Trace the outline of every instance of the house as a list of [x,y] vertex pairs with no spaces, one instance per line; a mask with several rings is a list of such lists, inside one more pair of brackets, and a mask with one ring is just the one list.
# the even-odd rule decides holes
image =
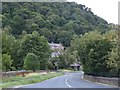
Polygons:
[[51,53],[51,57],[57,57],[61,54],[62,54],[63,49],[64,51],[64,46],[62,44],[50,43],[49,44],[52,51],[53,49],[52,55]]
[[[51,59],[52,58],[57,57],[61,54],[62,54],[63,49],[64,51],[64,46],[62,44],[50,43],[49,44],[49,45],[52,51],[53,51],[51,55],[51,58],[49,58],[50,61]],[[58,70],[58,67],[57,62],[54,62],[54,70]]]
[[79,71],[80,69],[80,64],[78,63],[74,63],[70,65],[72,69],[73,68],[75,70]]

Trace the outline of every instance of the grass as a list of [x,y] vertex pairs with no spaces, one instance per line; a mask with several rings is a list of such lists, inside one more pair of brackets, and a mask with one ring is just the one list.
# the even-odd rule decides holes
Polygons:
[[21,85],[31,84],[40,82],[51,78],[63,75],[64,74],[60,72],[56,72],[54,73],[50,73],[43,75],[38,74],[40,73],[34,73],[27,75],[24,77],[20,76],[16,76],[5,78],[2,80],[2,84],[0,84],[0,88],[8,88]]

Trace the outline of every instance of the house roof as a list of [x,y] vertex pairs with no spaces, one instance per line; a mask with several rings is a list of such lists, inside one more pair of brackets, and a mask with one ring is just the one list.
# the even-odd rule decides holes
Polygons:
[[59,49],[63,50],[64,49],[64,45],[63,47],[62,44],[50,43],[49,42],[50,48],[54,50],[55,49]]
[[76,63],[72,64],[69,66],[80,66],[80,64]]

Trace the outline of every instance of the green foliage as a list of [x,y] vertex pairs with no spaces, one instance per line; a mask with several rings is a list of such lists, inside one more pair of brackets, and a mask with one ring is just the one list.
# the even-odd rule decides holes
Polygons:
[[109,54],[109,57],[107,61],[108,67],[112,68],[110,71],[111,74],[113,74],[117,75],[118,73],[119,65],[120,61],[118,51],[119,51],[118,48],[119,48],[118,43],[118,31],[111,30],[110,32],[109,30],[109,32],[105,34],[105,37],[112,42],[113,46],[112,50]]
[[58,56],[54,57],[52,57],[50,58],[50,62],[52,65],[53,69],[57,68],[56,67],[56,65],[58,69],[62,69],[66,68],[66,69],[70,68],[70,65],[74,63],[76,61],[76,57],[75,54],[74,54],[68,51],[70,50],[67,49],[60,52],[62,53]]
[[[24,62],[24,58],[30,53],[34,53],[35,54],[37,58],[39,63],[40,69],[53,69],[55,68],[55,64],[57,64],[59,68],[69,68],[70,64],[74,63],[75,62],[81,62],[81,63],[86,74],[98,75],[102,75],[105,76],[105,73],[115,76],[117,75],[118,69],[119,68],[118,63],[120,63],[118,52],[119,45],[118,44],[117,39],[118,41],[117,31],[113,30],[109,31],[107,31],[111,29],[111,25],[109,24],[103,19],[97,16],[92,12],[90,8],[86,7],[85,5],[77,4],[73,2],[55,3],[50,2],[48,3],[40,2],[42,3],[32,2],[21,2],[23,3],[17,2],[14,3],[8,2],[9,3],[3,2],[3,11],[1,16],[0,14],[0,20],[2,20],[2,30],[3,28],[2,35],[2,55],[5,57],[3,58],[5,62],[8,62],[5,67],[5,63],[3,70],[11,70],[15,69],[19,70],[23,69]],[[48,42],[51,43],[51,42],[58,43],[62,43],[67,49],[58,57],[52,58],[49,62],[51,51]],[[32,60],[34,59],[29,59]]]
[[25,56],[24,64],[24,68],[27,70],[31,70],[35,71],[40,69],[39,66],[40,66],[38,60],[37,56],[33,53],[28,53],[26,57]]
[[46,36],[45,37],[49,40],[47,41],[52,42],[53,37],[53,33],[48,29],[46,28],[41,29],[39,31],[40,35]]
[[60,57],[52,57],[50,58],[51,68],[52,70],[56,70],[56,65],[59,69],[59,62],[58,64],[59,58]]
[[3,30],[2,35],[2,52],[3,54],[6,53],[10,54],[12,49],[13,49],[13,45],[15,44],[15,38],[11,35],[5,34],[9,32],[4,32]]
[[48,44],[47,39],[45,37],[41,36],[36,32],[31,33],[33,34],[29,34],[23,37],[19,52],[21,57],[22,57],[21,60],[21,65],[23,65],[23,61],[22,58],[23,58],[29,53],[34,53],[38,58],[38,60],[40,64],[40,68],[42,69],[46,69],[47,65],[46,64],[48,61],[48,59],[50,55],[50,48]]
[[9,30],[7,29],[3,31],[2,32],[2,54],[9,54],[13,60],[13,68],[14,66],[17,70],[19,67],[19,63],[22,61],[19,61],[19,57],[20,59],[18,52],[20,48],[20,40],[19,39],[15,39],[15,37],[9,34]]
[[50,52],[50,47],[49,47],[47,39],[43,36],[40,36],[39,33],[35,32],[31,33],[33,34],[28,34],[24,31],[23,30],[23,34],[22,34],[20,39],[16,39],[14,36],[9,33],[9,29],[6,28],[2,33],[2,54],[9,54],[11,56],[12,60],[13,60],[12,65],[13,66],[11,70],[13,69],[16,70],[14,69],[21,70],[23,68],[23,64],[24,64],[23,58],[25,58],[28,53],[35,53],[37,56],[40,64],[40,68],[42,69],[46,69],[47,67],[47,65],[45,65],[48,61],[48,59],[50,55],[51,51]]
[[10,55],[6,54],[3,54],[2,57],[2,70],[4,71],[8,71],[12,70],[12,64],[13,60],[12,60]]
[[[102,32],[104,32],[108,30],[109,28],[108,23],[103,19],[93,14],[93,13],[90,8],[87,7],[83,5],[74,3],[75,2],[65,2],[61,3],[57,2],[52,3],[52,2],[29,2],[18,2],[14,3],[8,2],[4,2],[2,3],[3,7],[2,10],[3,12],[1,18],[2,16],[2,27],[10,26],[11,28],[11,32],[15,37],[19,37],[19,35],[21,35],[23,31],[25,31],[30,34],[34,31],[36,31],[47,38],[49,42],[62,43],[63,45],[68,47],[72,38],[73,34],[77,34],[78,35],[83,34],[89,31],[99,30]],[[70,36],[68,38],[68,34],[65,33],[69,33]],[[48,29],[50,31],[47,33]],[[65,39],[62,38],[64,37]],[[64,35],[61,35],[62,34]]]
[[33,23],[34,24],[30,25],[30,28],[29,33],[32,33],[34,31],[39,31],[39,26],[37,24]]
[[70,65],[74,63],[74,62],[78,62],[76,60],[76,55],[72,53],[67,49],[63,52],[61,53],[63,54],[59,55],[58,62],[57,60],[58,64],[58,68],[61,69],[66,68],[70,68]]
[[117,44],[117,35],[116,31],[111,31],[104,33],[106,34],[101,34],[100,32],[94,31],[95,32],[90,32],[85,34],[85,35],[79,37],[75,36],[71,42],[70,50],[73,52],[73,51],[77,51],[78,53],[78,58],[79,56],[78,61],[79,59],[82,65],[83,65],[83,69],[86,75],[87,74],[95,75],[108,76],[115,76],[116,78],[118,71],[118,63],[119,63],[117,47],[116,48]]
[[59,44],[59,42],[64,43],[64,46],[67,47],[68,47],[72,38],[72,33],[68,31],[62,31],[58,33],[57,36],[57,40],[56,40]]

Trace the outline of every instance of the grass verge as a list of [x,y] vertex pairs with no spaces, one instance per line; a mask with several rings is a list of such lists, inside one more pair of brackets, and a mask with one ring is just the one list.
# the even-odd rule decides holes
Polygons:
[[63,75],[63,73],[59,72],[53,72],[55,73],[50,72],[49,73],[44,75],[40,75],[39,73],[34,73],[24,76],[26,77],[19,76],[15,76],[6,78],[2,80],[2,84],[0,84],[0,88],[8,88],[21,85],[31,84],[40,82],[51,78]]

